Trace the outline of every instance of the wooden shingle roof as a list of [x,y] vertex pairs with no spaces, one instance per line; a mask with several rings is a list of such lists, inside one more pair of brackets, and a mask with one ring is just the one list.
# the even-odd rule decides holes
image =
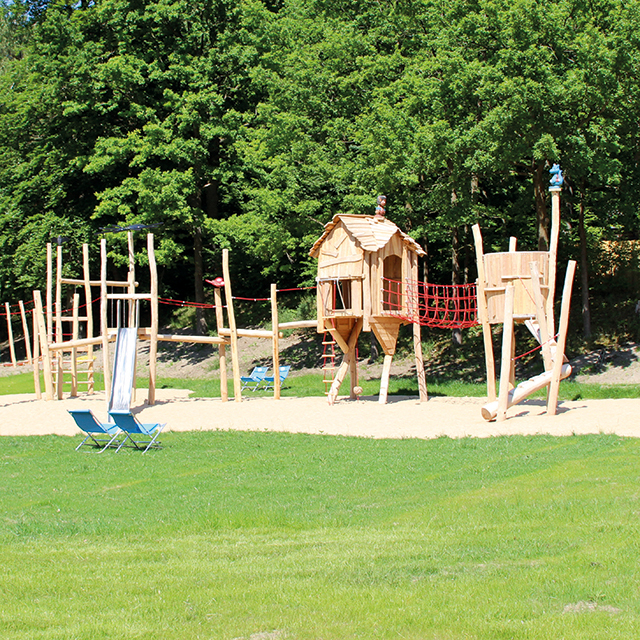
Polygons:
[[310,251],[311,257],[318,257],[319,249],[327,236],[335,226],[341,222],[357,240],[365,251],[375,252],[383,248],[396,233],[400,234],[403,243],[411,250],[421,256],[427,255],[421,246],[412,238],[400,230],[394,223],[387,219],[377,220],[374,216],[339,214],[326,224],[324,233],[314,244]]

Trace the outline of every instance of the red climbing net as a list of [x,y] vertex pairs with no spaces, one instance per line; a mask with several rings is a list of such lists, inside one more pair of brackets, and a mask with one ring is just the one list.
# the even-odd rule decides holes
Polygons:
[[477,295],[475,283],[459,285],[435,285],[418,281],[408,280],[403,282],[383,278],[383,306],[385,312],[409,321],[418,323],[423,326],[446,329],[461,329],[470,327],[478,324],[477,315]]

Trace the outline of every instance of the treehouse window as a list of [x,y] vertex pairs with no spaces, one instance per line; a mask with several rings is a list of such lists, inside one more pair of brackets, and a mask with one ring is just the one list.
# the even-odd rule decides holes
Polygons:
[[390,311],[397,311],[401,309],[401,292],[402,266],[401,257],[393,255],[384,259],[383,266],[383,310]]

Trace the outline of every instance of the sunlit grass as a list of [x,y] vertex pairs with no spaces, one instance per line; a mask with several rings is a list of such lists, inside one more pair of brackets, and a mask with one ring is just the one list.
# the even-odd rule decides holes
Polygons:
[[0,461],[1,503],[0,532],[0,636],[7,639],[74,638],[323,638],[447,638],[553,640],[631,639],[640,622],[637,489],[640,478],[640,442],[611,436],[412,440],[380,440],[268,433],[196,432],[165,434],[165,449],[147,454],[74,452],[76,438],[46,437],[4,438]]

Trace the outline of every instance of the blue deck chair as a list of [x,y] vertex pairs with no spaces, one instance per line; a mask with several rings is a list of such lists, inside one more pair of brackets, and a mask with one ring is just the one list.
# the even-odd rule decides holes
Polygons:
[[255,391],[259,386],[265,377],[269,367],[263,366],[256,366],[253,370],[249,376],[241,376],[241,380],[242,384],[241,390],[246,390]]
[[[91,410],[86,409],[67,410],[73,418],[76,424],[86,435],[83,441],[76,447],[76,452],[89,440],[97,447],[101,449],[100,453],[110,446],[122,445],[117,439],[121,432],[120,428],[112,422],[102,423],[98,420]],[[127,440],[125,434],[122,440]]]
[[140,423],[136,417],[128,410],[112,410],[109,415],[126,436],[125,440],[122,442],[116,451],[117,453],[128,439],[136,449],[144,449],[143,454],[150,448],[161,448],[160,442],[156,440],[165,426],[163,423]]
[[[280,383],[284,382],[288,375],[291,367],[290,365],[284,365],[279,367]],[[264,389],[267,390],[273,390],[274,388],[275,376],[265,376],[264,379],[265,384]]]

